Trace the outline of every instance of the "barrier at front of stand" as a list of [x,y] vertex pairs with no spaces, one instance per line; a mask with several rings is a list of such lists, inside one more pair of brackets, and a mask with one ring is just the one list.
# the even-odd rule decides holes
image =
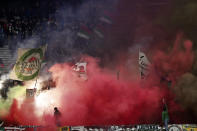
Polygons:
[[[113,125],[111,126],[64,126],[59,128],[59,131],[165,131],[165,127],[160,125],[123,125],[119,126]],[[169,124],[168,126],[168,130],[171,131],[197,131],[197,124]]]

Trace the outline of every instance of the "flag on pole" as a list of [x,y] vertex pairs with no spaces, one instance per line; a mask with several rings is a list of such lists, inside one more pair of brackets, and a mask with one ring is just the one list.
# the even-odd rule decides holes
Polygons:
[[108,24],[112,24],[112,19],[110,14],[107,10],[106,12],[105,10],[104,15],[100,16],[99,19],[101,22]]
[[111,18],[108,16],[102,16],[98,19],[101,21],[108,24],[112,24]]
[[78,36],[85,39],[89,40],[90,38],[89,34],[88,34],[85,32],[80,31],[80,32],[77,33]]
[[87,62],[78,62],[74,65],[73,69],[78,75],[79,77],[85,80],[87,80],[88,79],[87,74]]
[[38,76],[41,66],[44,57],[44,53],[46,49],[46,46],[39,48],[31,48],[25,49],[19,48],[18,51],[18,58],[10,75],[10,79],[24,81],[32,80]]
[[[141,79],[145,79],[149,74],[150,72],[150,68],[151,64],[144,52],[141,52],[139,49],[139,67],[141,78]],[[168,77],[170,76],[158,73],[159,72],[159,68],[158,70],[157,66],[154,66],[155,71],[158,77],[160,77],[160,82],[164,82],[167,83],[167,86],[170,87],[172,86],[172,80]]]
[[86,73],[86,70],[87,62],[78,62],[74,65],[76,66],[72,69],[75,71],[81,73]]
[[77,32],[77,35],[82,38],[89,40],[91,36],[92,32],[86,25],[81,25],[79,32]]
[[96,28],[95,26],[94,33],[100,38],[104,38],[104,34],[102,30],[102,27],[101,26],[97,26]]
[[143,79],[147,76],[148,76],[151,63],[149,61],[146,55],[144,55],[146,54],[140,51],[139,52],[139,68],[141,76],[142,80]]

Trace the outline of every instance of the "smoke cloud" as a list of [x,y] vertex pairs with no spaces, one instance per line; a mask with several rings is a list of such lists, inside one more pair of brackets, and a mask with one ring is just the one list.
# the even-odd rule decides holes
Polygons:
[[[166,98],[169,107],[170,119],[172,123],[180,123],[186,120],[193,120],[196,118],[190,114],[192,113],[196,114],[196,107],[190,106],[196,104],[195,93],[195,83],[196,76],[190,73],[193,66],[194,59],[193,48],[193,42],[186,39],[188,37],[178,34],[174,43],[173,41],[175,33],[169,41],[166,36],[166,32],[154,25],[152,17],[148,17],[144,18],[143,10],[138,8],[140,2],[128,0],[114,1],[110,0],[106,1],[100,1],[92,0],[81,4],[77,9],[66,7],[59,8],[54,15],[58,26],[64,27],[56,30],[48,27],[47,23],[43,23],[43,32],[28,39],[22,42],[18,42],[17,47],[26,48],[34,48],[45,44],[49,45],[46,54],[47,69],[40,76],[49,78],[47,73],[48,67],[54,81],[56,82],[56,88],[42,92],[33,99],[26,99],[20,104],[18,100],[14,100],[8,114],[3,117],[8,123],[12,123],[26,125],[32,124],[37,125],[42,125],[52,131],[56,127],[53,115],[53,108],[57,106],[62,115],[61,120],[61,125],[99,125],[122,124],[161,123],[162,102],[162,98]],[[99,23],[98,19],[110,5],[111,7],[113,21],[111,25],[107,25],[104,31],[105,38],[101,39],[93,37],[89,40],[83,40],[78,38],[76,34],[79,30],[81,23],[85,23],[93,28]],[[138,76],[138,47],[149,53],[152,65],[150,75],[143,83]],[[82,80],[73,72],[69,62],[78,61],[81,59],[88,62],[87,73],[88,77],[87,81]],[[120,71],[120,78],[118,81],[116,71]],[[168,81],[172,82],[171,88],[166,85]],[[45,34],[45,41],[41,41],[42,34]],[[185,113],[184,116],[179,114]]]
[[[44,119],[46,114],[52,118],[53,114],[52,113],[53,107],[57,106],[61,112],[62,116],[61,121],[63,125],[98,125],[121,124],[126,124],[149,123],[156,122],[160,121],[161,101],[163,97],[165,91],[158,87],[146,88],[141,88],[138,82],[131,81],[129,82],[122,80],[117,80],[116,76],[106,73],[99,67],[93,58],[86,58],[89,64],[88,69],[88,75],[89,79],[86,81],[81,80],[79,77],[72,72],[71,67],[66,64],[57,64],[53,66],[50,70],[53,78],[56,82],[56,89],[50,90],[46,96],[42,98],[43,103],[40,102],[37,109],[35,105],[37,100],[26,100],[22,105],[18,107],[17,101],[14,102],[10,110],[10,113],[7,118],[8,121],[12,121],[22,124],[32,123],[33,124],[42,124],[46,126],[50,123],[50,124],[54,125],[54,121],[49,122]],[[51,107],[49,102],[48,107],[43,107],[45,112],[44,114],[38,115],[37,112],[42,111],[41,105],[46,103],[51,100],[53,100]],[[33,114],[28,114],[30,110]],[[50,112],[46,113],[48,109]],[[151,116],[155,116],[154,118]]]

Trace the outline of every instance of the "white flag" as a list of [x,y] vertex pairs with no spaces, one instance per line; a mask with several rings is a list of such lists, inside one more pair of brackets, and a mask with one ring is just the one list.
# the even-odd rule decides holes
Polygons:
[[80,73],[86,73],[86,67],[87,63],[85,62],[80,62],[76,63],[74,68],[72,69]]
[[46,47],[41,47],[43,48],[31,48],[25,49],[19,48],[18,51],[18,58],[14,67],[10,75],[10,79],[18,80],[23,81],[31,80],[37,77],[39,73],[41,66],[42,61],[44,56],[44,53],[46,49]]
[[78,75],[79,77],[84,79],[85,80],[89,79],[87,77],[87,68],[86,70],[87,66],[87,62],[79,62],[77,63],[76,63],[73,69]]
[[142,80],[143,79],[149,74],[150,64],[151,66],[151,64],[148,59],[146,55],[144,55],[146,54],[140,51],[139,52],[139,68]]

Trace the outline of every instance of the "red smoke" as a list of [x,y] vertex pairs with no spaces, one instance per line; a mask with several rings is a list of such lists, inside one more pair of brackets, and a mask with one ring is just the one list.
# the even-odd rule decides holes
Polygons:
[[[63,114],[63,117],[65,124],[72,125],[97,125],[120,124],[143,123],[150,123],[156,120],[160,119],[160,101],[163,95],[162,90],[156,87],[148,88],[141,88],[138,82],[126,82],[121,80],[117,80],[116,77],[106,73],[99,69],[95,63],[94,59],[88,59],[88,81],[84,82],[80,80],[74,76],[70,75],[70,68],[65,64],[58,64],[52,67],[50,71],[52,71],[54,78],[57,82],[57,88],[65,88],[66,93],[63,94],[61,104],[62,105],[61,110]],[[152,118],[153,114],[156,117]]]
[[[52,131],[56,129],[56,126],[54,124],[54,120],[53,116],[49,115],[50,114],[45,114],[41,117],[36,116],[34,104],[34,100],[32,99],[26,99],[19,108],[18,101],[14,100],[10,109],[10,111],[8,115],[4,118],[5,122],[6,123],[2,126],[20,126],[18,125],[26,126],[30,125],[31,127],[32,125],[37,126],[39,125],[44,126],[37,129],[45,131],[47,126],[49,131],[51,130]],[[32,131],[34,129],[32,128],[26,128],[26,130],[28,130]]]
[[[52,93],[61,98],[60,100],[55,97],[52,99],[57,100],[54,106],[59,105],[58,108],[62,114],[61,121],[62,125],[100,125],[123,124],[161,123],[162,101],[161,101],[163,97],[168,97],[168,105],[170,113],[174,119],[174,123],[178,122],[178,118],[174,113],[181,110],[178,105],[174,101],[174,97],[165,86],[160,83],[160,78],[158,74],[153,72],[144,84],[145,86],[141,87],[140,81],[133,81],[131,78],[129,82],[123,79],[117,80],[117,76],[110,73],[106,73],[106,69],[104,70],[98,67],[98,61],[90,57],[85,57],[88,64],[87,68],[88,80],[84,81],[72,72],[71,67],[67,64],[56,64],[50,68],[50,72],[52,72],[52,78],[56,83],[57,89]],[[161,75],[167,73],[170,80],[171,78],[173,81],[182,74],[188,71],[191,67],[193,61],[192,44],[190,41],[185,41],[183,50],[176,43],[172,51],[167,53],[160,51],[159,50],[153,59],[153,65],[157,65]],[[34,105],[34,101],[27,100],[18,108],[17,103],[15,100],[10,110],[10,114],[6,117],[7,121],[13,121],[23,125],[33,125],[31,124],[49,126],[54,127],[54,122],[52,114],[53,112],[38,117],[35,112],[40,109],[35,109]]]
[[183,74],[191,70],[193,62],[194,55],[192,49],[192,42],[189,40],[183,40],[182,38],[182,34],[178,34],[174,45],[171,51],[167,52],[159,51],[156,52],[153,58],[155,68],[156,67],[158,68],[157,73],[168,78],[170,80],[175,84],[178,78]]
[[[152,123],[160,121],[161,107],[161,100],[163,96],[163,90],[157,87],[146,88],[146,87],[141,88],[139,83],[134,81],[126,82],[123,80],[117,80],[116,76],[103,72],[103,70],[98,67],[96,61],[92,58],[87,58],[88,64],[88,80],[84,81],[76,75],[75,76],[71,70],[71,67],[66,64],[57,64],[53,66],[50,70],[52,73],[53,78],[56,82],[58,90],[55,93],[59,94],[62,98],[59,102],[60,106],[58,107],[62,114],[62,125],[102,125],[117,124]],[[41,117],[36,116],[33,101],[27,100],[20,106],[22,107],[17,107],[17,103],[15,100],[11,108],[10,113],[7,117],[7,120],[11,122],[13,121],[23,125],[31,124],[40,125],[54,125],[54,121],[52,120],[52,116],[49,114]],[[50,118],[45,119],[46,116]]]

